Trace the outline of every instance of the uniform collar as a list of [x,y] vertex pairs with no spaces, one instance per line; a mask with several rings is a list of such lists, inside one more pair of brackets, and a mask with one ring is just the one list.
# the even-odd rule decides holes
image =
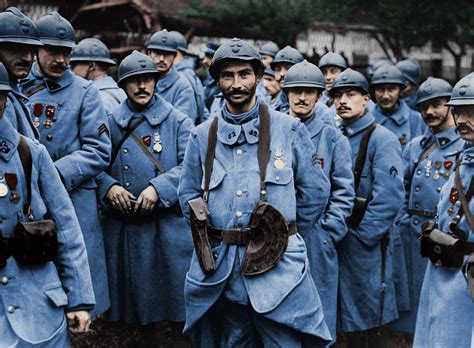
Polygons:
[[375,120],[373,114],[367,111],[366,110],[365,114],[353,123],[349,125],[345,126],[346,125],[341,125],[340,127],[343,134],[347,134],[348,137],[351,137],[364,130],[372,124]]
[[167,102],[155,93],[153,101],[150,104],[147,109],[139,111],[134,110],[128,103],[128,99],[124,102],[119,105],[113,112],[113,116],[117,124],[122,128],[126,128],[129,124],[134,115],[138,115],[137,114],[145,116],[150,125],[154,126],[159,124],[163,122],[169,115],[173,111],[173,107]]
[[319,134],[324,126],[325,122],[321,119],[322,115],[322,114],[317,112],[317,108],[316,106],[315,110],[308,120],[303,123],[306,127],[309,133],[311,138],[313,138]]
[[109,89],[115,89],[119,88],[113,78],[109,76],[105,76],[98,79],[92,81],[95,86],[100,90]]
[[178,70],[176,71],[180,71],[189,69],[194,70],[194,62],[192,58],[191,58],[185,57],[187,58],[184,58],[177,64],[172,65]]
[[173,65],[170,72],[166,75],[160,79],[158,81],[156,85],[157,89],[157,92],[160,93],[169,88],[177,81],[180,77],[174,66]]
[[28,90],[35,87],[40,83],[45,83],[47,89],[51,92],[55,92],[63,89],[67,87],[73,83],[75,75],[74,75],[69,68],[65,70],[64,74],[58,79],[50,79],[44,76],[42,72],[38,71],[37,67],[37,63],[34,63],[27,78],[20,81],[20,85],[24,91],[28,94]]
[[452,127],[437,133],[435,134],[434,134],[438,143],[438,146],[441,148],[448,146],[448,145],[457,140],[461,138],[460,137],[459,135],[456,131],[454,127]]
[[0,158],[2,158],[8,162],[15,152],[17,148],[19,141],[19,134],[11,124],[9,120],[4,117],[0,118]]
[[407,122],[410,115],[409,108],[407,104],[402,100],[399,101],[399,106],[389,115],[384,114],[378,104],[375,107],[373,111],[375,118],[376,122],[383,125],[386,119],[390,119],[395,122],[399,126],[400,126]]
[[246,141],[250,144],[254,144],[258,142],[259,126],[259,116],[241,125],[232,124],[226,121],[225,120],[222,115],[222,111],[220,111],[217,117],[219,117],[218,131],[217,134],[219,141],[227,145],[234,145],[238,140],[242,132],[244,136]]

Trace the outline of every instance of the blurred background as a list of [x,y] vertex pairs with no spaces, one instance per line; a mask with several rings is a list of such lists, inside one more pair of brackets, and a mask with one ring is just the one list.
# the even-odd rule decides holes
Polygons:
[[117,0],[0,0],[0,11],[9,6],[16,6],[34,20],[56,9],[73,24],[77,31],[77,40],[87,37],[95,36],[103,40],[111,49],[112,55],[118,60],[134,49],[143,50],[149,35],[163,28],[180,31],[188,38],[190,50],[199,55],[201,46],[210,41],[219,43],[235,36],[251,40],[259,47],[270,39],[283,47],[288,44],[296,47],[311,61],[317,63],[319,57],[328,51],[333,51],[344,56],[350,65],[361,71],[380,58],[387,58],[394,62],[407,58],[415,58],[421,66],[421,80],[430,75],[447,79],[453,82],[474,69],[474,3],[470,0],[455,0],[451,1],[433,0],[362,1],[346,0]]

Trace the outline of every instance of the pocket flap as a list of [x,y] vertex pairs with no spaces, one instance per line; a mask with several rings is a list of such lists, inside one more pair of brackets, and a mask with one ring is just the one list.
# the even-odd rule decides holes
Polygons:
[[[216,160],[214,160],[212,173],[209,186],[209,190],[211,190],[215,188],[220,185],[224,178],[226,174],[226,173],[224,169],[220,163]],[[204,172],[203,174],[201,187],[204,191],[204,183],[205,179]]]
[[68,300],[67,296],[62,287],[51,288],[53,289],[44,290],[44,291],[48,298],[58,307],[66,306],[68,304]]
[[293,172],[292,168],[288,167],[283,168],[281,169],[277,169],[270,165],[269,165],[267,169],[266,177],[265,182],[280,185],[287,185],[293,178]]

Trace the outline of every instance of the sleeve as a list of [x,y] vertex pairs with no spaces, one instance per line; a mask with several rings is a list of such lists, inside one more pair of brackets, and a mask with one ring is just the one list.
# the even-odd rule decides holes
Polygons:
[[61,182],[60,178],[45,148],[41,144],[38,166],[38,172],[39,188],[44,202],[56,225],[58,242],[58,253],[55,261],[63,287],[68,297],[68,308],[92,308],[95,304],[95,300],[92,285],[90,271],[85,244],[79,223],[75,214],[74,208],[70,199],[68,193]]
[[298,227],[298,232],[303,236],[310,232],[317,218],[321,217],[325,210],[329,198],[330,186],[329,182],[323,171],[318,157],[307,130],[303,124],[299,123],[297,127],[294,142],[293,155],[294,162],[293,167],[295,178],[296,202],[296,220]]
[[159,198],[159,205],[166,208],[175,204],[178,200],[178,186],[180,177],[182,173],[182,164],[185,154],[186,146],[190,132],[193,127],[193,120],[184,117],[178,128],[176,136],[177,140],[178,152],[177,150],[178,157],[177,161],[178,165],[150,180],[149,184],[153,186],[158,194]]
[[97,189],[98,199],[102,201],[105,199],[108,192],[113,185],[120,185],[120,182],[105,172],[101,172],[95,179],[95,180],[97,184]]
[[178,195],[181,208],[186,221],[190,221],[188,201],[197,197],[201,196],[203,192],[201,188],[201,184],[203,175],[202,164],[199,152],[199,145],[197,135],[193,132],[192,132],[187,145],[184,158],[182,165],[182,171],[178,188]]
[[56,167],[60,174],[66,189],[70,191],[81,185],[84,181],[94,177],[107,168],[110,160],[111,152],[111,143],[110,134],[107,117],[100,98],[99,92],[94,86],[90,86],[87,90],[83,100],[79,118],[79,132],[81,148],[63,157],[55,162]]
[[364,243],[370,246],[377,244],[390,227],[403,204],[405,195],[402,175],[403,171],[403,167],[401,157],[401,146],[398,140],[388,132],[377,139],[371,139],[371,141],[378,140],[372,159],[372,174],[373,180],[372,185],[371,198],[364,216],[359,226],[354,232]]
[[331,164],[330,173],[330,184],[331,190],[329,199],[329,203],[324,216],[321,221],[321,225],[326,231],[330,232],[334,242],[337,243],[343,239],[348,230],[346,223],[346,219],[350,216],[353,208],[355,194],[353,185],[354,179],[352,169],[351,148],[348,140],[344,136],[340,136],[335,143],[332,156],[333,160]]

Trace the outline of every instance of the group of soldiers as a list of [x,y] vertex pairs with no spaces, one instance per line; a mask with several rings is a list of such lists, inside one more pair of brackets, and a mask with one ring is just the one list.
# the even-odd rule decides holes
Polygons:
[[431,77],[419,85],[420,68],[414,60],[376,62],[365,75],[348,67],[344,58],[332,51],[322,56],[317,66],[305,60],[296,48],[268,43],[257,49],[247,42],[236,38],[219,45],[208,43],[203,52],[206,75],[202,80],[195,72],[195,60],[182,33],[162,30],[151,35],[144,53],[134,51],[119,63],[117,81],[106,73],[115,63],[103,41],[90,37],[76,44],[74,27],[56,11],[34,22],[14,7],[0,13],[0,347],[68,347],[68,332],[87,333],[92,319],[100,318],[121,328],[138,327],[144,347],[158,344],[157,323],[184,323],[183,333],[193,347],[320,347],[334,345],[338,334],[345,334],[350,347],[384,347],[391,332],[414,334],[414,347],[471,347],[474,335],[470,289],[474,292],[473,228],[474,152],[474,74],[467,75],[453,87],[447,81]]

